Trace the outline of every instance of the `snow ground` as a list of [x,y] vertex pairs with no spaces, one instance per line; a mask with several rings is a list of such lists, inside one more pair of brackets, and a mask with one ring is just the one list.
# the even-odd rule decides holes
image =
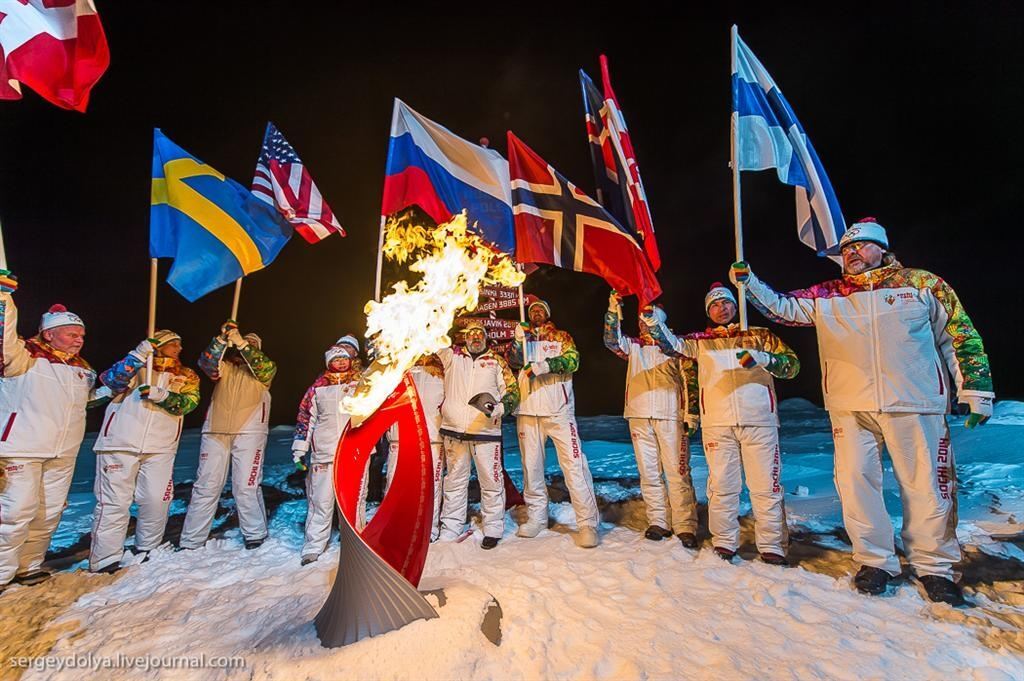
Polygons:
[[[935,678],[1024,679],[1024,467],[1015,455],[1024,431],[1024,403],[999,402],[992,424],[969,432],[954,418],[952,426],[961,485],[959,533],[967,545],[963,579],[976,608],[958,610],[926,602],[911,580],[891,588],[884,597],[866,598],[851,591],[849,547],[843,544],[838,501],[833,488],[830,431],[825,413],[805,401],[793,400],[782,403],[783,481],[794,542],[791,555],[800,567],[785,570],[755,562],[750,548],[736,565],[727,565],[705,550],[695,555],[674,541],[651,543],[636,532],[646,526],[626,424],[616,417],[581,418],[580,429],[603,504],[602,546],[590,551],[576,548],[571,539],[572,511],[567,503],[552,503],[553,528],[528,541],[514,537],[514,519],[508,518],[504,542],[490,553],[478,549],[479,534],[461,544],[432,544],[421,588],[438,607],[440,617],[340,649],[321,649],[311,622],[326,596],[337,567],[337,543],[314,565],[298,566],[305,500],[284,500],[271,519],[271,539],[255,552],[244,551],[236,528],[196,552],[158,551],[148,562],[111,576],[87,574],[76,565],[38,587],[13,587],[0,597],[0,621],[5,622],[0,657],[41,656],[34,664],[68,662],[100,664],[124,656],[244,657],[244,666],[233,670],[142,668],[83,670],[0,667],[0,678],[53,679],[104,678],[357,679],[724,678]],[[83,452],[69,508],[54,547],[73,545],[88,528],[91,510],[91,454]],[[288,429],[274,429],[268,449],[267,482],[284,489],[289,468]],[[502,609],[500,646],[489,642],[479,627],[492,597]],[[176,481],[193,477],[197,434],[188,434],[176,465]],[[698,441],[693,448],[694,478],[702,503],[706,469]],[[514,480],[522,481],[513,432],[507,429],[507,465]],[[885,501],[899,524],[899,498],[890,491]],[[558,473],[551,451],[549,473]]]

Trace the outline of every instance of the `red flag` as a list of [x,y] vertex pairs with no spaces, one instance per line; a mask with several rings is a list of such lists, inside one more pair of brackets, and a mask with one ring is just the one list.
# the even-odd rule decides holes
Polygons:
[[620,164],[626,168],[625,177],[618,178],[618,182],[625,182],[625,186],[628,191],[629,203],[625,208],[631,215],[629,221],[642,240],[643,248],[654,270],[660,269],[661,263],[649,207],[636,160],[636,156],[626,124],[610,81],[607,58],[601,54],[600,61],[607,114],[603,122],[609,133],[608,138]]
[[513,134],[508,132],[508,149],[516,239],[516,258],[518,262],[537,262],[598,275],[624,295],[637,295],[642,305],[650,303],[661,294],[661,288],[651,267],[635,238],[596,202],[563,177]]
[[84,112],[87,107],[90,91],[109,65],[109,51],[104,32],[92,0],[14,0],[3,3],[0,15],[0,99],[21,99],[20,84],[25,84],[45,99],[60,107]]

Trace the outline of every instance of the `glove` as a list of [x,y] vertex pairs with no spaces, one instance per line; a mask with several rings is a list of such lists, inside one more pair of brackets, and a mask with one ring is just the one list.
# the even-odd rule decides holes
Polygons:
[[983,425],[991,418],[988,416],[976,413],[970,413],[964,424],[966,429],[972,429],[977,426]]
[[965,391],[960,394],[961,408],[965,408],[969,410],[969,414],[965,422],[965,427],[971,429],[988,421],[993,412],[993,397],[989,394],[980,394],[969,391]]
[[684,431],[687,435],[695,433],[699,427],[699,417],[695,415],[687,415],[684,419],[683,425]]
[[749,265],[743,261],[739,261],[732,264],[729,273],[729,279],[734,285],[738,286],[747,282],[752,274]]
[[228,335],[229,331],[233,328],[237,329],[237,325],[234,321],[229,319],[223,324],[220,329],[220,333],[218,337],[222,342],[227,343],[228,341]]
[[615,314],[621,318],[622,314],[621,307],[621,297],[615,289],[612,289],[609,296],[609,300],[608,311]]
[[540,361],[538,362],[532,362],[527,364],[524,370],[528,377],[537,377],[551,372],[547,361]]
[[15,292],[18,286],[17,277],[8,270],[4,269],[0,269],[0,292],[9,294]]
[[514,336],[515,342],[520,343],[520,344],[525,343],[525,330],[529,327],[528,323],[522,322],[515,326],[514,331]]
[[169,397],[170,392],[166,388],[143,385],[138,388],[143,399],[149,400],[158,403],[163,401]]
[[742,368],[751,369],[757,367],[765,367],[771,362],[768,353],[756,350],[741,350],[735,354]]
[[298,471],[304,471],[308,470],[308,468],[303,461],[308,446],[308,442],[296,441],[292,445],[292,455],[293,463]]
[[149,339],[147,338],[139,343],[135,349],[131,353],[138,357],[140,359],[145,362],[150,355],[152,355],[155,349],[155,343],[154,339]]
[[239,331],[237,326],[230,328],[227,332],[227,338],[230,344],[240,350],[247,346],[248,342],[243,338]]
[[654,306],[648,306],[641,310],[640,319],[642,323],[651,328],[658,327],[659,321],[654,311]]
[[491,419],[499,423],[505,412],[505,405],[500,401],[495,404],[495,405],[491,412]]

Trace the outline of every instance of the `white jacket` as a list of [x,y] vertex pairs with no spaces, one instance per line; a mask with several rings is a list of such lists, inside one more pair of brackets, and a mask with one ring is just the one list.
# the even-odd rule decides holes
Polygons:
[[40,339],[24,340],[17,335],[17,309],[10,294],[0,292],[0,319],[3,325],[2,342],[3,365],[0,369],[0,457],[39,458],[55,458],[62,454],[75,457],[85,432],[86,412],[96,377],[95,371],[80,357],[70,357],[52,348]]
[[[149,385],[170,390],[170,397],[160,402],[144,399],[137,388],[144,380],[141,365],[145,363],[131,356],[103,374],[100,379],[118,395],[108,406],[94,449],[97,453],[108,452],[123,452],[139,454],[176,454],[179,445],[184,415],[194,409],[199,399],[199,378],[193,371],[174,360],[156,358]],[[114,376],[117,368],[125,366],[134,359],[137,364],[129,375]]]
[[896,261],[859,275],[850,275],[803,290],[780,294],[752,275],[746,289],[752,301],[767,317],[785,324],[816,327],[822,370],[822,386],[826,410],[939,414],[949,412],[951,374],[961,400],[970,404],[973,412],[990,413],[994,396],[988,359],[979,336],[951,286],[927,271],[905,268]]
[[[557,328],[549,321],[538,328],[526,333],[526,363],[548,362],[549,372],[541,375],[527,376],[524,370],[519,370],[518,383],[521,399],[517,415],[536,416],[574,415],[575,409],[572,375],[579,367],[579,354],[571,335]],[[523,356],[522,343],[516,342],[513,346],[514,361],[521,361]]]
[[335,459],[338,443],[350,419],[350,415],[342,410],[342,400],[352,395],[357,387],[359,375],[359,371],[350,371],[345,373],[325,372],[310,386],[300,404],[292,450],[302,452],[311,451],[311,463],[332,463]]
[[[783,378],[793,378],[799,371],[799,362],[794,352],[774,334],[765,328],[753,327],[743,332],[737,324],[710,328],[706,331],[681,338],[674,336],[662,323],[652,330],[652,335],[661,343],[666,352],[696,359],[698,368],[699,404],[702,426],[707,427],[750,426],[778,426],[779,422],[773,375]],[[743,367],[736,355],[742,350],[753,352],[766,362],[766,366]]]
[[505,360],[489,350],[474,359],[464,347],[440,349],[436,354],[444,368],[444,397],[441,407],[441,434],[472,440],[501,440],[501,423],[487,416],[468,402],[479,393],[488,393],[503,403],[506,414],[511,413],[518,403],[519,393],[515,379]]
[[693,361],[664,353],[652,338],[646,336],[646,341],[632,338],[621,333],[621,324],[618,314],[607,312],[605,318],[604,338],[606,347],[618,356],[627,360],[627,368],[624,403],[624,418],[645,418],[659,420],[676,420],[687,421],[693,431],[700,418],[695,409],[690,413],[691,396],[689,390],[696,388],[696,370]]
[[199,366],[216,384],[201,433],[235,434],[268,432],[271,401],[269,388],[276,371],[276,365],[261,351],[250,344],[240,352],[244,362],[237,364],[222,360],[228,346],[215,337],[200,359]]

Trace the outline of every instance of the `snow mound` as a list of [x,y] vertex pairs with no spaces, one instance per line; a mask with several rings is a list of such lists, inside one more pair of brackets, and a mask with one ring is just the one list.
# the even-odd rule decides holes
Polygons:
[[989,424],[1014,425],[1024,425],[1024,402],[1009,400],[995,402],[993,414]]

